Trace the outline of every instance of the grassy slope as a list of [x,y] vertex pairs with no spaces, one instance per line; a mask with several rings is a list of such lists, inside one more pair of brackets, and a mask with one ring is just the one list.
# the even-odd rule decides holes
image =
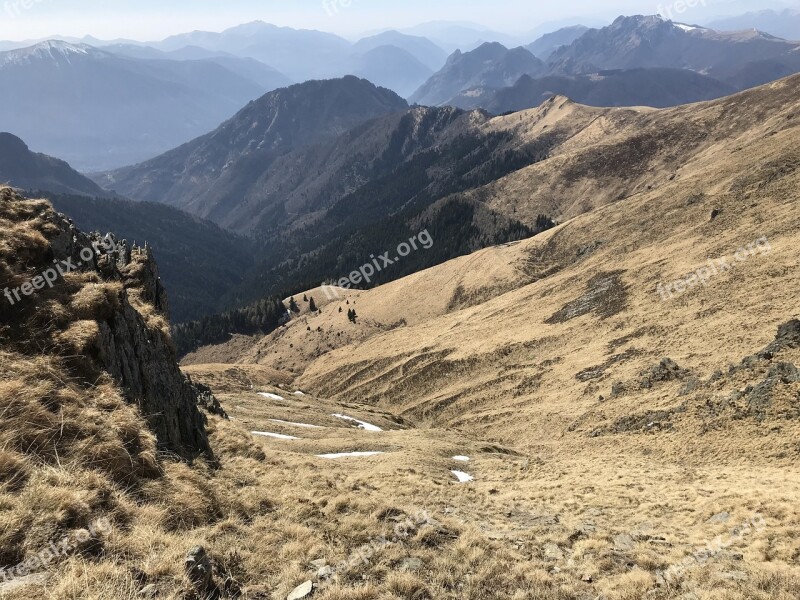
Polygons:
[[[762,383],[776,364],[800,362],[800,348],[784,347],[771,358],[728,370],[773,341],[778,325],[797,315],[798,171],[795,79],[773,86],[779,107],[761,118],[762,103],[751,103],[752,122],[693,156],[673,180],[658,170],[647,176],[660,184],[611,203],[616,181],[596,182],[598,208],[530,241],[482,251],[367,292],[349,292],[314,316],[305,313],[269,338],[252,341],[235,366],[195,365],[186,370],[212,385],[235,420],[211,418],[210,437],[222,468],[214,473],[173,464],[141,493],[108,484],[115,527],[98,562],[89,554],[58,562],[49,588],[23,588],[18,598],[132,598],[144,584],[154,583],[167,598],[184,596],[181,557],[196,542],[207,546],[230,590],[243,585],[244,597],[281,599],[317,571],[308,562],[321,557],[336,565],[378,535],[392,535],[396,515],[427,509],[436,520],[342,572],[334,584],[315,595],[323,600],[414,598],[548,600],[603,597],[612,600],[699,598],[721,600],[790,600],[800,595],[797,456],[799,382],[774,380],[761,405],[745,386]],[[654,288],[765,235],[773,250],[669,302],[662,302]],[[35,473],[54,477],[41,490],[73,488],[60,505],[37,516],[45,523],[95,497],[91,480],[67,480],[74,467],[56,464]],[[706,565],[694,564],[667,586],[657,576],[720,535],[727,544]],[[669,355],[689,374],[642,385],[643,374]],[[374,458],[327,462],[315,453],[355,450],[385,451]],[[330,417],[338,411],[383,427],[385,433],[364,432]],[[730,537],[730,531],[757,514],[767,525]],[[0,501],[22,507],[30,497],[5,489]],[[252,430],[289,434],[303,439],[288,441],[250,436]],[[448,471],[459,467],[477,479],[461,486]],[[350,325],[338,305],[356,307],[360,325]],[[312,430],[276,423],[272,419],[322,425]],[[645,178],[627,164],[631,185]],[[464,453],[473,459],[463,466],[450,458]],[[12,530],[20,520],[15,512],[3,531]],[[264,398],[258,391],[278,393],[284,400]],[[295,397],[296,385],[313,394]]]

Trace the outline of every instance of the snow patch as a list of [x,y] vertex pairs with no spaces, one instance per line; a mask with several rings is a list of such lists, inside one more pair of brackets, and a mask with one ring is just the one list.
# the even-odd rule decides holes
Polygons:
[[360,429],[373,432],[382,432],[383,430],[379,427],[357,419],[341,414],[332,414],[333,417],[352,422],[357,423]]
[[460,462],[469,462],[470,458],[466,456],[463,456],[460,455],[456,456],[452,456],[453,460]]
[[693,31],[701,29],[701,28],[696,26],[692,26],[680,23],[673,23],[675,27],[677,27],[685,31]]
[[263,392],[259,392],[258,395],[259,395],[266,398],[276,400],[284,400],[286,399],[276,394],[269,393]]
[[300,438],[293,436],[275,433],[267,432],[263,432],[253,431],[252,434],[254,435],[284,440],[299,440]]
[[379,455],[385,453],[375,451],[377,452],[360,452],[338,453],[317,455],[317,457],[325,459],[334,459],[350,457],[367,457]]
[[270,419],[271,422],[298,427],[305,428],[312,428],[314,429],[323,428],[322,426],[307,424],[287,421],[275,419]]
[[466,483],[474,481],[474,477],[462,471],[452,470],[451,473],[458,479],[459,483]]
[[299,390],[298,390],[294,392],[294,395],[299,396],[303,396],[307,395],[303,392]]

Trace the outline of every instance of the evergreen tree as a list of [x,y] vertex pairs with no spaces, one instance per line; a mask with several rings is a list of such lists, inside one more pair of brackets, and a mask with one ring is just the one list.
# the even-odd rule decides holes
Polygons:
[[312,312],[316,312],[317,310],[317,308],[314,300],[312,295],[309,300],[309,310]]
[[300,311],[299,307],[296,302],[293,296],[290,299],[290,303],[289,310],[294,313],[299,313]]

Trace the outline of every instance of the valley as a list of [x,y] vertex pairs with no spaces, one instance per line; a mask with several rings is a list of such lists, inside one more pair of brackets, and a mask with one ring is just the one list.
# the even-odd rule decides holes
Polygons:
[[[12,85],[0,107],[0,179],[0,599],[27,600],[795,600],[800,597],[800,313],[800,73],[800,42],[754,29],[727,30],[725,22],[792,32],[795,12],[767,9],[713,21],[704,4],[683,23],[658,15],[576,20],[557,7],[537,7],[539,28],[514,35],[465,21],[437,21],[345,36],[254,21],[232,27],[233,3],[217,14],[220,32],[197,29],[146,43],[111,34],[0,44],[0,81]],[[320,10],[332,23],[368,21],[365,7],[326,2]]]

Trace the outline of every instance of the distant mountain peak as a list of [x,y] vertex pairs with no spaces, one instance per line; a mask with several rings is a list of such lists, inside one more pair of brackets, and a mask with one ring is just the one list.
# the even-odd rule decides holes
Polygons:
[[25,48],[0,53],[0,66],[6,64],[22,64],[40,61],[51,61],[56,62],[69,61],[76,58],[101,57],[109,56],[106,52],[82,43],[71,43],[60,40],[47,40]]

